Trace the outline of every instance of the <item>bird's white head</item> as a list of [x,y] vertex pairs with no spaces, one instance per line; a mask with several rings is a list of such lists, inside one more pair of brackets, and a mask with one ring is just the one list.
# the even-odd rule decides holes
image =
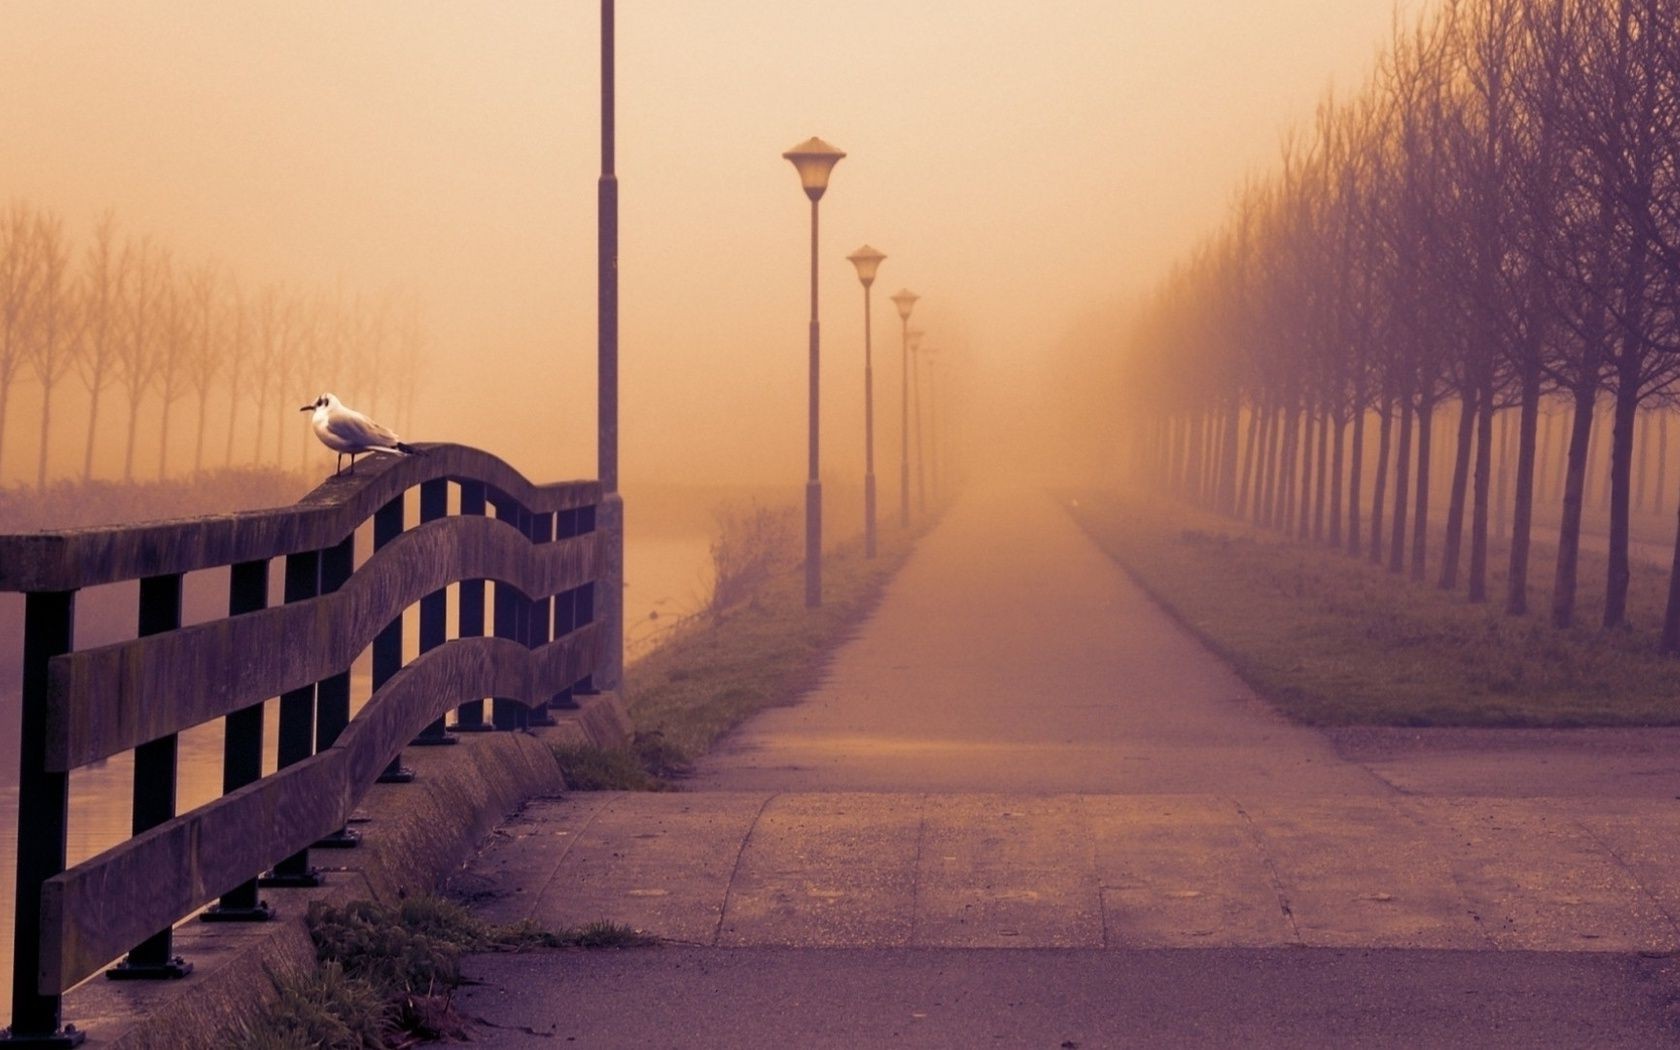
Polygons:
[[323,408],[330,409],[338,407],[341,403],[334,393],[327,392],[322,394],[312,403],[301,407],[299,411],[312,412]]

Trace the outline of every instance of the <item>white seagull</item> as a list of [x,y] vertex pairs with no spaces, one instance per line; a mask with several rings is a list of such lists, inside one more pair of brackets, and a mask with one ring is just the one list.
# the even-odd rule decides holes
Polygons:
[[315,434],[323,444],[339,455],[335,475],[340,474],[344,454],[350,454],[352,473],[357,455],[368,453],[401,454],[420,454],[418,450],[402,442],[394,432],[363,414],[346,406],[331,392],[322,394],[314,403],[300,407],[300,411],[313,412],[312,423]]

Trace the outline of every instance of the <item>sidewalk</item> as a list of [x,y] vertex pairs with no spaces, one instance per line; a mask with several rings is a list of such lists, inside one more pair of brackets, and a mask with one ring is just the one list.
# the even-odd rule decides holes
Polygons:
[[1335,750],[1322,734],[1286,723],[1155,605],[1042,493],[972,492],[926,537],[856,637],[838,652],[822,685],[799,704],[758,715],[704,761],[688,792],[578,795],[535,804],[502,828],[458,885],[489,918],[559,925],[611,918],[664,938],[665,946],[621,953],[473,957],[459,1002],[497,1047],[584,1045],[605,1047],[912,1046],[1651,1046],[1674,1042],[1679,1026],[1680,806],[1670,798],[1409,796]]

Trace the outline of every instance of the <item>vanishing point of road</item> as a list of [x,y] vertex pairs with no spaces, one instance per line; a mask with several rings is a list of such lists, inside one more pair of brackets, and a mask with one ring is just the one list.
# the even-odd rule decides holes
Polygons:
[[501,829],[467,877],[487,917],[560,926],[604,918],[634,925],[666,942],[649,950],[474,957],[460,1004],[497,1047],[692,1047],[1679,1046],[1680,806],[1670,797],[1428,792],[1341,757],[1324,734],[1286,722],[1145,595],[1049,496],[1029,489],[969,491],[922,542],[818,688],[798,704],[761,713],[704,760],[686,792],[581,794],[535,803]]

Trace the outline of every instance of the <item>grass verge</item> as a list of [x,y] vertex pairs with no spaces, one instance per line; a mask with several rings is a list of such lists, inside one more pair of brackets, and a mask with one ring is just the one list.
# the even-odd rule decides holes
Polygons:
[[622,948],[652,943],[647,937],[618,924],[598,923],[561,931],[546,931],[528,922],[507,926],[486,923],[458,904],[425,895],[390,906],[359,900],[341,907],[312,903],[307,920],[320,965],[305,976],[279,982],[277,998],[262,1015],[227,1042],[251,1050],[398,1050],[424,1040],[463,1038],[466,1030],[453,1009],[453,991],[461,982],[459,960],[467,952],[528,950],[534,948]]
[[[1554,630],[1542,613],[1510,618],[1494,604],[1469,606],[1462,596],[1433,586],[1394,576],[1380,567],[1204,512],[1119,496],[1081,494],[1073,512],[1086,531],[1160,603],[1229,662],[1251,686],[1295,720],[1322,725],[1562,726],[1680,724],[1680,696],[1675,661],[1656,654],[1654,633],[1647,626],[1605,631],[1593,626]],[[1635,568],[1635,623],[1657,622],[1645,605],[1657,601],[1662,587],[1661,571],[1652,566]],[[1582,564],[1582,619],[1597,613],[1591,581],[1597,565]],[[1536,545],[1532,570],[1539,577],[1549,571],[1552,552]],[[1502,596],[1503,580],[1496,572],[1491,591]],[[1497,550],[1491,564],[1504,565]]]

